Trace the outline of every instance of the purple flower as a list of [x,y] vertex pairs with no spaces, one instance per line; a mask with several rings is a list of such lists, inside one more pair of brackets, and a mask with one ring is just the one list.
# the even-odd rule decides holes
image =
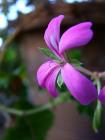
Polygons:
[[104,106],[105,104],[105,85],[101,90],[99,94],[98,98]]
[[[70,28],[66,31],[64,33],[60,39],[60,24],[64,17],[65,16],[61,15],[60,16],[53,18],[50,22],[45,32],[44,37],[46,43],[48,47],[59,59],[59,61],[53,60],[48,61],[40,66],[37,73],[37,77],[39,85],[47,89],[50,94],[55,97],[59,94],[58,93],[56,87],[56,80],[59,73],[60,73],[63,80],[66,86],[74,98],[80,102],[80,103],[85,105],[89,104],[93,101],[97,99],[98,95],[97,91],[95,87],[92,82],[83,75],[78,71],[70,64],[66,61],[64,57],[64,53],[66,50],[82,46],[86,45],[92,38],[93,34],[92,30],[91,29],[92,23],[90,22],[84,22]],[[103,98],[103,93],[102,93],[105,88],[101,91],[100,98],[98,99],[102,100]]]

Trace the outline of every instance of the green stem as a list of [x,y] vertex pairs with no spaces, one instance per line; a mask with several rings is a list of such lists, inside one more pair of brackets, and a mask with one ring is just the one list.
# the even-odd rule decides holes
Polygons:
[[23,115],[23,111],[16,109],[7,107],[4,105],[0,104],[0,111],[2,111],[15,115],[22,116]]
[[92,76],[91,77],[93,76],[93,72],[92,72],[89,70],[83,67],[79,66],[72,65],[75,67],[75,68],[84,74],[88,76]]
[[7,112],[14,115],[21,116],[25,116],[34,114],[44,111],[48,109],[50,109],[64,102],[65,101],[69,101],[67,100],[68,98],[68,94],[62,94],[64,95],[60,96],[52,101],[53,102],[50,102],[44,105],[41,105],[40,107],[33,109],[27,111],[21,110],[16,109],[7,107],[1,104],[0,105],[0,110],[3,111]]

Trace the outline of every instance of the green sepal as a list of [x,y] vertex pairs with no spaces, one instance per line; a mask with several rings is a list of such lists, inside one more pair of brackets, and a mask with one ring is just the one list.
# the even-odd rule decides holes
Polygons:
[[97,104],[96,108],[94,112],[93,121],[93,130],[97,133],[101,127],[102,125],[102,106],[99,100],[97,103]]
[[60,73],[57,78],[57,84],[59,88],[61,88],[63,84],[64,83],[62,78]]
[[51,51],[47,48],[39,48],[40,51],[46,56],[56,60],[59,60],[59,57],[58,59],[56,55],[51,52],[53,51]]
[[71,59],[71,63],[77,66],[82,66],[84,64],[79,61],[80,60],[75,59]]

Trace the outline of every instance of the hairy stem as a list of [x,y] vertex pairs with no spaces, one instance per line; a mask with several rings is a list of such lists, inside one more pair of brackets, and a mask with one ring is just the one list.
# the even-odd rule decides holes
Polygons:
[[21,116],[25,116],[30,115],[44,111],[48,109],[50,109],[66,101],[66,102],[69,101],[68,98],[68,94],[64,94],[58,97],[52,101],[44,105],[41,105],[40,107],[33,109],[27,110],[29,111],[20,110],[12,108],[7,107],[1,104],[0,105],[0,110],[3,111],[7,112],[14,115]]
[[89,70],[83,67],[79,66],[74,66],[76,69],[85,74],[88,76],[92,76],[93,74],[94,73]]

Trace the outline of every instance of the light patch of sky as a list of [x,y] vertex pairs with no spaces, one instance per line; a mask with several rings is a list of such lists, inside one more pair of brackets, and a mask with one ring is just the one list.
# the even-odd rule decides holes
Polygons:
[[6,28],[8,24],[7,19],[4,14],[0,12],[0,29],[2,29]]
[[16,6],[17,10],[25,14],[29,13],[34,10],[35,10],[35,6],[31,5],[30,6],[26,6],[27,2],[27,0],[19,0],[16,2]]
[[2,47],[3,43],[3,39],[1,37],[0,39],[0,49]]
[[[15,20],[18,16],[17,12],[19,11],[20,12],[24,14],[27,14],[35,10],[35,6],[33,5],[26,6],[28,0],[18,0],[16,3],[16,4],[11,5],[9,9],[9,11],[7,15],[7,18],[1,11],[0,14],[0,29],[3,29],[7,27],[8,23],[7,19],[10,20]],[[0,3],[2,3],[2,0],[0,0]],[[7,0],[9,1],[11,0]]]
[[86,2],[90,0],[63,0],[68,3],[81,2]]
[[2,12],[2,8],[0,6],[0,14]]
[[9,12],[7,15],[8,20],[15,20],[18,16],[16,6],[14,3],[11,7],[10,5]]
[[49,2],[53,4],[56,3],[56,0],[49,0]]

